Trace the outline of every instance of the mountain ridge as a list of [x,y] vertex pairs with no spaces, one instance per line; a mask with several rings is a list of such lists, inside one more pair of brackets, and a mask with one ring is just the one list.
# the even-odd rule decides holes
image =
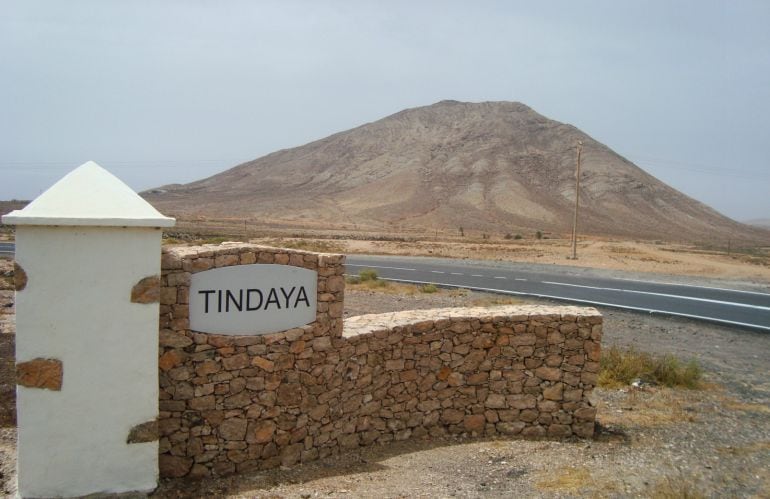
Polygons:
[[445,100],[429,106],[405,109],[384,118],[297,147],[279,150],[212,176],[188,184],[167,186],[143,193],[159,209],[177,213],[217,216],[249,217],[311,223],[349,224],[386,229],[396,226],[451,229],[463,227],[502,233],[524,230],[570,232],[574,202],[575,145],[583,140],[580,232],[623,237],[705,240],[718,236],[770,241],[770,232],[737,223],[667,185],[574,126],[546,118],[522,103],[505,101],[474,103]]

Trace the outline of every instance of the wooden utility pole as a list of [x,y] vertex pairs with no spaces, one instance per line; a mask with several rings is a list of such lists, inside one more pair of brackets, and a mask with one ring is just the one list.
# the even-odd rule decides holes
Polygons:
[[572,237],[572,254],[571,259],[577,259],[576,253],[577,235],[578,212],[579,208],[579,199],[580,177],[582,143],[579,139],[577,146],[576,176],[575,199],[575,204]]

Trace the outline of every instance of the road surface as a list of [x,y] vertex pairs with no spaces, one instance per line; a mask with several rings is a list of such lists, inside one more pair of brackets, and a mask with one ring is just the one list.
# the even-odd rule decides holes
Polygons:
[[0,242],[0,256],[11,256],[11,258],[14,254],[14,243],[10,242]]
[[770,294],[757,292],[628,279],[573,275],[563,272],[533,271],[515,263],[486,265],[482,262],[471,262],[448,259],[444,260],[415,257],[391,257],[348,255],[346,265],[348,274],[356,274],[363,268],[375,269],[382,279],[420,284],[431,283],[444,287],[456,287],[503,294],[539,297],[581,304],[588,304],[679,316],[770,332]]
[[[582,304],[587,304],[686,317],[770,332],[770,294],[758,292],[630,279],[572,275],[565,272],[534,270],[514,263],[486,265],[482,262],[446,259],[349,255],[346,264],[348,274],[357,274],[362,268],[376,269],[382,279],[419,284],[431,283],[444,287],[464,288],[501,294],[538,297]],[[14,256],[14,243],[0,242],[0,255]]]

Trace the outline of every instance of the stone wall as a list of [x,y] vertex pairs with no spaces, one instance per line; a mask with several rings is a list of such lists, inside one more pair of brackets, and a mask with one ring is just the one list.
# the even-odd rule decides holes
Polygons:
[[[216,247],[180,248],[164,250],[161,286],[160,383],[160,463],[162,475],[200,477],[307,462],[360,446],[399,440],[455,434],[474,436],[519,435],[530,437],[589,437],[593,435],[595,410],[587,400],[598,376],[602,318],[596,310],[576,307],[530,307],[514,306],[472,309],[446,309],[365,316],[348,319],[342,332],[344,257],[244,245]],[[288,264],[319,270],[317,322],[283,332],[258,336],[228,336],[197,333],[187,329],[187,291],[191,273],[215,267],[258,262]]]

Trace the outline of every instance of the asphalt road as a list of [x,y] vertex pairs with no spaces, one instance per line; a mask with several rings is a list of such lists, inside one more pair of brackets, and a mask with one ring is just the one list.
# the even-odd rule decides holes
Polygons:
[[[518,265],[514,263],[489,265],[461,260],[408,257],[392,257],[348,255],[346,265],[348,274],[356,274],[363,268],[374,268],[382,279],[420,284],[431,283],[444,287],[463,288],[509,295],[531,296],[564,301],[686,317],[770,332],[770,294],[750,291],[654,282],[633,279],[572,275],[568,273],[528,270],[526,265]],[[0,242],[0,255],[14,256],[14,243]]]
[[388,257],[348,255],[346,265],[348,274],[356,274],[363,268],[374,268],[382,279],[413,283],[433,283],[440,286],[462,288],[512,295],[532,296],[582,304],[589,304],[686,317],[770,332],[770,294],[713,287],[705,287],[628,279],[573,275],[563,272],[533,271],[515,263],[487,265],[479,262],[472,263],[462,260],[443,260],[415,257]]
[[14,254],[14,243],[6,242],[0,242],[0,256],[13,256]]

